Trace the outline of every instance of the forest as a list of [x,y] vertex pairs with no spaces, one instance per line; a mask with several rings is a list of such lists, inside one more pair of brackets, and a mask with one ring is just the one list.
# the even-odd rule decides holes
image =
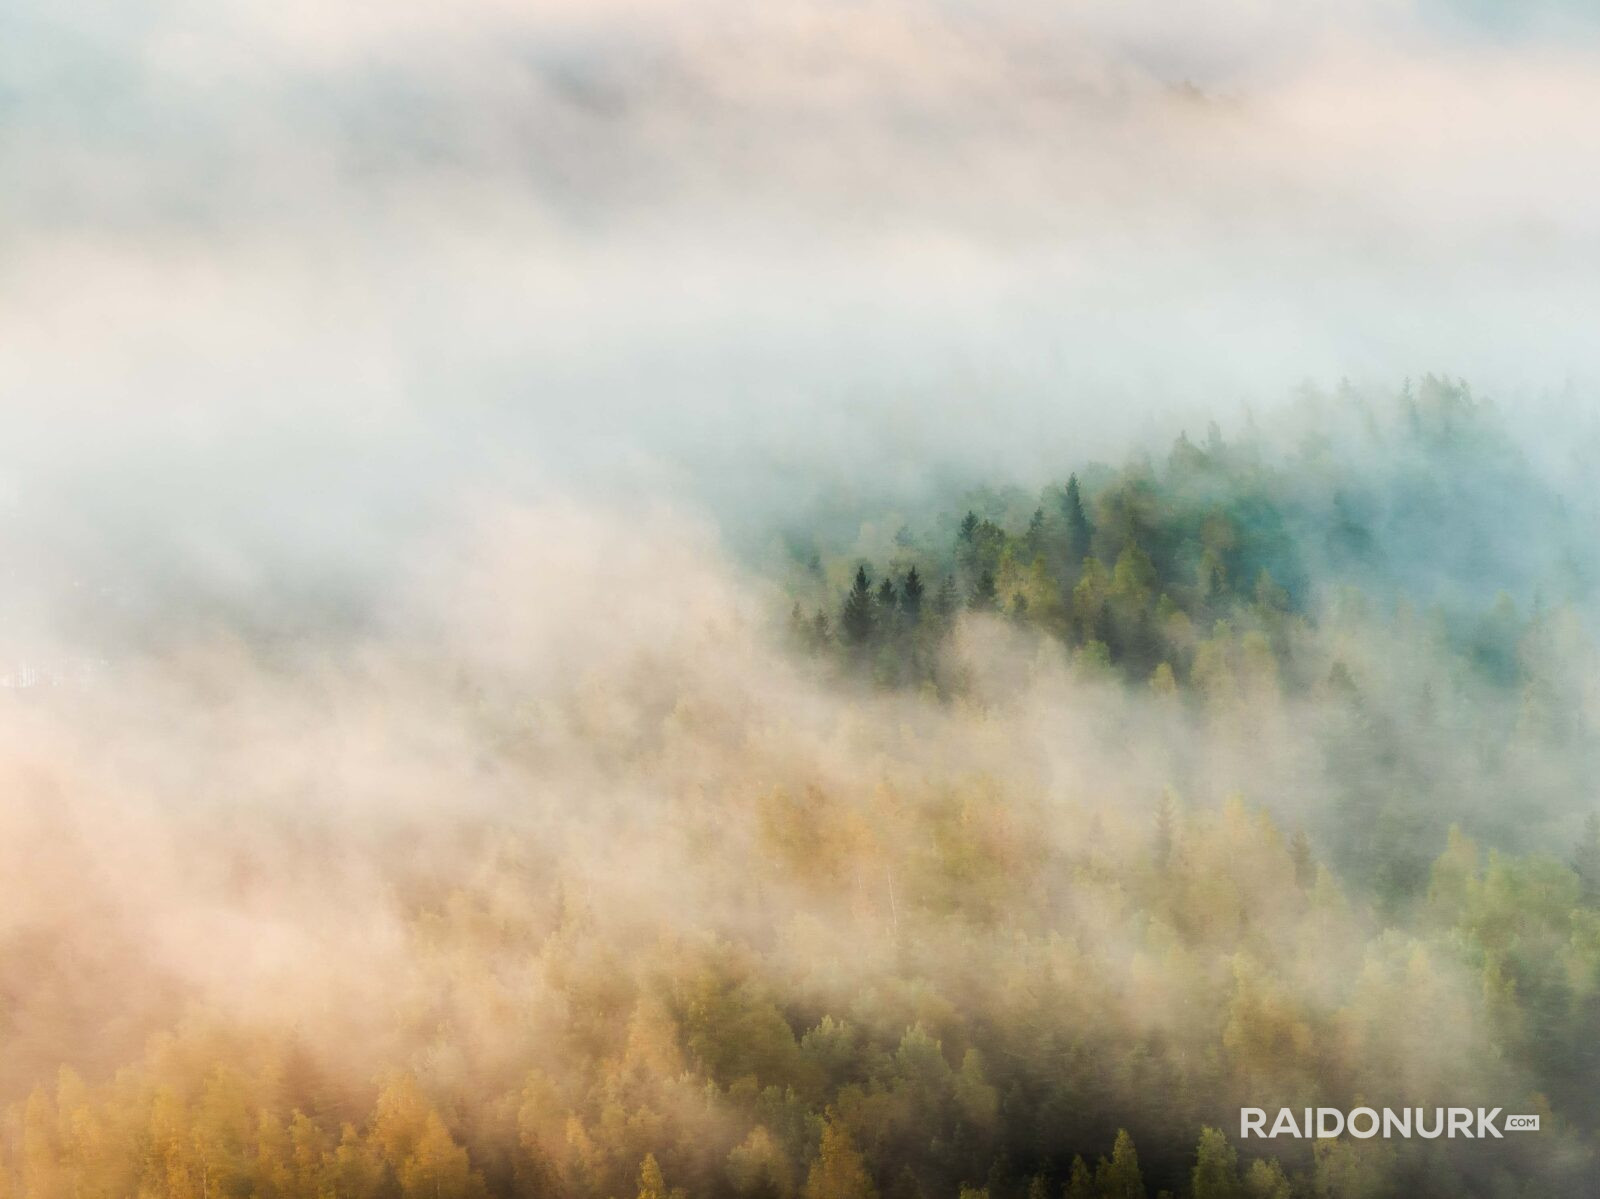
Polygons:
[[[501,517],[417,619],[347,648],[294,654],[232,642],[119,669],[114,686],[17,702],[6,738],[8,920],[1,945],[0,1192],[37,1199],[487,1199],[1259,1199],[1587,1194],[1600,1135],[1600,827],[1592,781],[1600,731],[1587,516],[1515,447],[1495,411],[1461,384],[1432,377],[1394,393],[1304,400],[1293,430],[1178,436],[1166,456],[1074,465],[1036,494],[1012,485],[967,489],[918,511],[820,511],[751,568],[732,565],[692,527],[542,509]],[[1239,1107],[1482,1106],[1541,1115],[1542,1131],[1495,1140],[1239,1140]]]
[[[1600,1199],[1600,336],[1600,0],[0,0],[0,1199]],[[1251,1136],[1247,1113],[1413,1112],[1416,1135]],[[1426,1136],[1446,1111],[1535,1119],[1498,1137]]]

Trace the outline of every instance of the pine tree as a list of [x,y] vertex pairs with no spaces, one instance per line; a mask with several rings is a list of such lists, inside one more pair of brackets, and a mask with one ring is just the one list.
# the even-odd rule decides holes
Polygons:
[[897,608],[897,594],[892,578],[887,575],[881,581],[877,595],[878,603],[883,616],[887,619]]
[[1027,557],[1031,560],[1043,550],[1045,519],[1043,508],[1037,508],[1030,519],[1029,525],[1025,537],[1025,546]]
[[874,631],[875,621],[872,593],[869,580],[864,566],[858,566],[853,587],[846,597],[841,617],[841,628],[846,640],[853,645],[859,646],[869,641]]
[[1201,603],[1210,604],[1218,602],[1224,597],[1227,587],[1226,568],[1216,550],[1208,547],[1204,551],[1196,570],[1196,593]]
[[812,620],[811,635],[814,646],[819,648],[825,646],[831,639],[831,629],[828,615],[819,607]]
[[1072,570],[1076,571],[1089,554],[1092,537],[1092,530],[1083,506],[1078,478],[1074,472],[1069,478],[1063,499],[1063,511],[1066,523],[1066,542],[1065,549],[1067,560]]
[[1148,605],[1157,580],[1157,575],[1151,559],[1136,542],[1130,540],[1120,553],[1113,569],[1111,591],[1124,605],[1137,609]]
[[793,1168],[783,1148],[765,1126],[757,1125],[741,1145],[730,1152],[727,1163],[729,1177],[737,1191],[748,1199],[782,1199],[793,1194]]
[[1244,1178],[1244,1193],[1251,1199],[1291,1199],[1293,1190],[1278,1160],[1255,1160]]
[[668,1199],[668,1192],[661,1169],[653,1153],[647,1153],[641,1163],[638,1184],[638,1199]]
[[1196,1164],[1192,1172],[1192,1199],[1242,1199],[1243,1194],[1237,1171],[1237,1152],[1219,1129],[1203,1128],[1199,1141]]
[[935,600],[935,611],[941,620],[947,621],[955,614],[958,604],[956,584],[951,576],[947,575],[941,582]]
[[1146,1192],[1131,1135],[1124,1129],[1118,1131],[1111,1160],[1101,1159],[1095,1178],[1096,1190],[1101,1199],[1146,1199]]
[[970,545],[973,540],[979,525],[979,519],[974,511],[968,510],[959,527],[958,537],[962,542]]
[[812,1163],[803,1191],[803,1199],[875,1199],[876,1192],[860,1152],[856,1149],[847,1129],[837,1116],[830,1115],[823,1129],[817,1158]]
[[920,618],[922,604],[924,596],[924,586],[914,565],[908,570],[901,589],[901,607],[909,622],[915,624]]
[[466,1199],[482,1186],[476,1186],[467,1151],[455,1142],[437,1112],[429,1111],[418,1140],[411,1154],[401,1165],[399,1173],[405,1195],[417,1199]]
[[1082,1156],[1078,1154],[1073,1160],[1064,1194],[1065,1199],[1097,1199],[1096,1191],[1090,1171]]

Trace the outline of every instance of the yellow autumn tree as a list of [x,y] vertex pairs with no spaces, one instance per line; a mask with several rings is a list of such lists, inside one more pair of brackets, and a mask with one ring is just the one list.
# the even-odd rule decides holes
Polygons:
[[823,1130],[818,1154],[811,1166],[803,1192],[804,1199],[875,1199],[876,1190],[866,1169],[863,1157],[856,1148],[848,1130],[836,1114],[830,1114]]

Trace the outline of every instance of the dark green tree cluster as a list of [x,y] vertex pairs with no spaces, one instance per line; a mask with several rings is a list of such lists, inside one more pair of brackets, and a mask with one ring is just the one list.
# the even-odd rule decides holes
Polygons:
[[[1275,654],[1288,654],[1290,624],[1302,616],[1274,569],[1294,581],[1298,567],[1282,536],[1281,517],[1264,504],[1210,502],[1187,495],[1183,471],[1211,470],[1212,460],[1198,450],[1196,463],[1175,453],[1167,478],[1161,483],[1143,465],[1104,480],[1091,504],[1076,473],[1017,529],[966,510],[946,550],[901,548],[898,559],[882,569],[858,561],[852,583],[832,610],[819,606],[808,618],[798,602],[792,618],[796,642],[863,671],[882,684],[924,683],[938,679],[938,649],[960,613],[993,614],[1060,639],[1089,661],[1105,663],[1133,681],[1189,682],[1202,644],[1218,625],[1267,637]],[[936,579],[932,606],[923,603],[931,579]]]

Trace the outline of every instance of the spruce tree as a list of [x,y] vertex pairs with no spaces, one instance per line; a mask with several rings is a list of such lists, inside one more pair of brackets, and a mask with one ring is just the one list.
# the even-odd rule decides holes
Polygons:
[[871,639],[875,625],[872,593],[869,580],[864,566],[858,566],[853,587],[846,597],[841,616],[841,628],[846,640],[853,645],[859,646]]
[[1221,1130],[1207,1127],[1202,1129],[1198,1147],[1196,1164],[1192,1172],[1192,1199],[1243,1199],[1237,1168],[1237,1152]]
[[901,607],[909,621],[914,624],[919,620],[924,594],[924,586],[914,565],[908,570],[901,589]]
[[1037,508],[1031,518],[1025,537],[1025,549],[1030,560],[1038,554],[1043,549],[1045,518],[1043,508]]
[[638,1199],[667,1199],[668,1193],[660,1167],[653,1153],[647,1153],[641,1164],[638,1185]]
[[1073,1160],[1064,1192],[1065,1199],[1096,1199],[1096,1188],[1089,1168],[1081,1155],[1076,1155]]
[[831,631],[829,617],[823,610],[819,608],[812,619],[812,629],[811,634],[813,642],[816,647],[821,647],[827,644],[831,639]]
[[812,1164],[802,1193],[804,1199],[876,1199],[876,1192],[862,1156],[855,1146],[845,1125],[832,1112],[823,1127],[818,1153]]
[[1147,1193],[1142,1178],[1132,1137],[1125,1129],[1118,1131],[1110,1161],[1102,1158],[1096,1173],[1096,1189],[1101,1199],[1145,1199]]
[[1070,567],[1075,571],[1089,554],[1092,535],[1092,530],[1083,506],[1080,487],[1075,473],[1070,476],[1063,500],[1063,511],[1066,523],[1066,556]]

